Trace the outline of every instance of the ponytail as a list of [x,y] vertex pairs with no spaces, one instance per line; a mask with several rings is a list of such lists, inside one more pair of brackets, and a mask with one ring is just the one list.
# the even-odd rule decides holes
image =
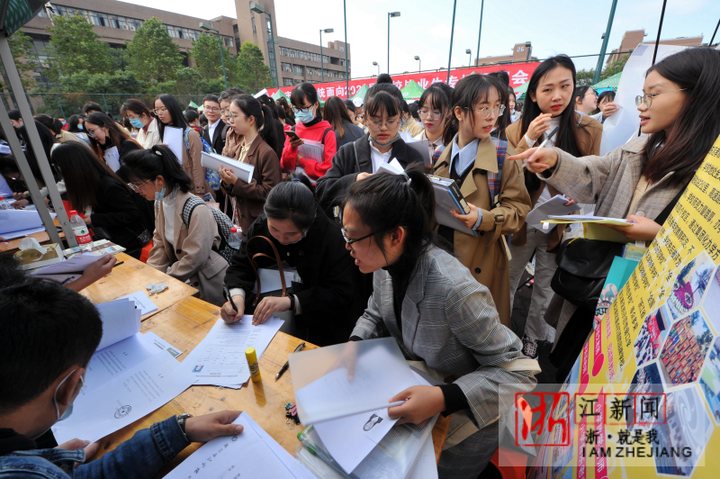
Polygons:
[[169,192],[178,187],[184,193],[190,192],[191,178],[183,169],[174,153],[165,145],[156,145],[150,149],[129,151],[121,160],[121,176],[131,182],[146,181],[154,181],[158,176],[162,176]]
[[274,123],[274,117],[269,107],[264,105],[262,107],[262,116],[261,121],[262,127],[258,122],[258,130],[260,135],[263,139],[270,147],[272,150],[277,152],[279,143]]

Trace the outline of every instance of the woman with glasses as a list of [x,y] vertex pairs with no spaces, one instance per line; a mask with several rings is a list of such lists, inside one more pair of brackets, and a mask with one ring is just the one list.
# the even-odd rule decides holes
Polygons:
[[418,114],[424,130],[413,138],[428,141],[429,154],[433,165],[435,164],[445,148],[445,143],[443,143],[443,138],[447,119],[450,112],[450,100],[453,93],[453,89],[444,83],[435,83],[423,92],[418,103]]
[[[108,166],[97,158],[87,147],[81,144],[69,143],[59,145],[52,150],[51,161],[61,170],[67,191],[67,198],[74,209],[83,214],[85,223],[93,229],[96,236],[105,238],[127,249],[126,253],[136,258],[140,257],[141,249],[152,237],[152,226],[148,232],[143,224],[135,193]],[[103,113],[94,113],[89,116],[97,115],[108,116]]]
[[138,129],[137,141],[142,147],[146,149],[161,143],[161,137],[159,133],[157,121],[148,107],[142,101],[135,99],[128,99],[122,106],[120,112],[122,116],[126,117],[134,128]]
[[507,143],[490,136],[500,116],[506,114],[501,93],[506,87],[498,78],[481,75],[470,75],[458,82],[451,98],[451,119],[445,131],[444,141],[447,146],[435,165],[435,174],[456,181],[470,208],[470,212],[464,215],[454,210],[450,213],[464,225],[477,233],[473,235],[440,225],[437,233],[451,244],[459,261],[468,268],[477,281],[490,290],[502,324],[509,327],[511,313],[507,243],[505,237],[518,231],[530,209],[530,200],[524,185],[521,164],[505,161],[506,149],[511,155],[515,152]]
[[[230,323],[240,320],[243,314],[253,314],[253,324],[263,323],[274,313],[292,310],[295,315],[294,331],[287,331],[298,337],[322,346],[346,341],[362,308],[353,306],[354,299],[367,301],[367,296],[359,298],[353,283],[354,269],[338,225],[325,216],[318,206],[313,193],[313,186],[304,175],[297,173],[293,179],[279,184],[270,191],[264,206],[264,211],[248,230],[238,251],[233,257],[224,280],[237,311],[229,301],[221,309],[222,318]],[[257,258],[258,266],[264,268],[276,266],[275,253],[267,241],[255,239],[248,245],[249,240],[259,236],[269,239],[277,250],[284,263],[297,272],[291,284],[293,294],[287,297],[266,296],[253,308],[256,273],[247,255],[264,253],[268,258]]]
[[165,144],[165,130],[168,126],[179,128],[183,131],[182,152],[181,164],[192,180],[191,187],[191,192],[201,197],[207,194],[214,195],[207,181],[205,169],[201,163],[201,157],[203,150],[203,145],[199,134],[187,125],[181,107],[173,95],[161,94],[154,101],[155,108],[153,111],[159,121],[158,133]]
[[532,374],[538,370],[537,363],[526,359],[520,351],[521,343],[511,330],[501,324],[488,289],[479,283],[460,261],[436,245],[433,229],[435,201],[433,189],[420,164],[407,169],[404,176],[382,172],[352,185],[343,205],[342,225],[351,254],[362,273],[373,274],[374,288],[365,310],[352,331],[344,365],[350,369],[354,341],[386,337],[395,339],[406,359],[436,379],[438,386],[414,386],[396,393],[389,401],[406,401],[402,405],[388,409],[389,416],[406,422],[418,424],[437,414],[453,414],[447,440],[438,464],[439,477],[476,479],[485,468],[498,446],[498,417],[512,411],[514,393],[532,390],[536,382]]
[[[560,148],[531,149],[510,159],[528,159],[527,169],[548,185],[580,202],[596,204],[595,215],[624,218],[632,222],[632,226],[612,228],[621,233],[630,241],[653,241],[672,208],[720,134],[720,51],[700,47],[687,49],[667,57],[650,68],[647,73],[642,94],[636,98],[641,132],[650,136],[637,138],[603,156],[578,157]],[[578,309],[555,294],[546,313],[547,320],[558,325],[553,354],[549,357],[558,367],[558,380],[564,380],[578,355],[592,326],[594,311]]]
[[[599,153],[603,127],[590,117],[574,111],[581,106],[574,100],[580,95],[592,106],[596,95],[590,87],[575,88],[576,74],[573,61],[563,54],[543,61],[535,71],[529,81],[522,119],[509,126],[506,131],[507,138],[511,146],[520,153],[547,140],[545,147],[557,146],[576,156],[595,155]],[[555,338],[555,329],[546,323],[543,318],[553,294],[550,284],[557,267],[555,259],[566,225],[557,225],[549,231],[537,229],[524,224],[513,237],[510,246],[512,257],[510,268],[511,305],[527,263],[535,256],[534,282],[530,306],[523,336],[524,352],[531,357],[536,357],[539,343],[552,343]],[[533,209],[561,193],[551,185],[547,185],[532,174],[525,172],[524,181],[530,196]],[[547,136],[557,129],[552,137]]]
[[229,263],[215,250],[220,246],[221,238],[215,218],[209,206],[200,203],[188,213],[184,205],[192,198],[192,180],[169,148],[163,145],[157,145],[150,149],[132,151],[122,159],[122,170],[131,183],[131,188],[149,201],[155,200],[156,213],[152,247],[146,264],[181,281],[186,282],[199,290],[201,299],[219,306],[223,301],[222,289],[224,275]]
[[233,222],[240,225],[243,232],[247,232],[262,211],[265,200],[271,189],[281,181],[280,165],[274,148],[277,142],[275,128],[266,128],[266,119],[272,118],[268,107],[262,107],[258,100],[249,95],[241,95],[233,98],[226,114],[226,119],[229,126],[238,137],[242,139],[235,160],[254,166],[252,182],[248,183],[238,179],[230,169],[221,167],[219,171],[222,181],[221,186],[225,194],[230,196],[233,206]]
[[[283,170],[292,171],[299,167],[312,181],[316,181],[325,175],[332,165],[332,159],[337,150],[336,138],[333,132],[332,125],[323,119],[315,87],[309,83],[302,83],[294,88],[290,97],[296,122],[294,131],[298,138],[288,136],[290,141],[286,141],[282,154],[281,162]],[[303,140],[309,140],[322,145],[323,149],[322,157],[317,160],[303,157],[299,149],[303,144]]]
[[111,117],[104,113],[99,113],[95,112],[90,114],[85,120],[85,129],[90,139],[90,145],[94,153],[100,158],[105,158],[109,149],[116,148],[119,159],[123,158],[128,152],[138,149],[142,149],[141,145],[130,137],[127,132],[119,127]]
[[402,111],[401,104],[403,100],[401,92],[394,84],[375,84],[367,91],[364,101],[365,115],[369,132],[359,139],[342,147],[332,160],[332,168],[318,182],[317,187],[320,204],[330,217],[338,216],[334,210],[353,183],[368,177],[377,172],[381,165],[389,163],[393,159],[397,159],[403,169],[414,163],[423,163],[423,158],[418,152],[408,147],[402,139],[399,133]]

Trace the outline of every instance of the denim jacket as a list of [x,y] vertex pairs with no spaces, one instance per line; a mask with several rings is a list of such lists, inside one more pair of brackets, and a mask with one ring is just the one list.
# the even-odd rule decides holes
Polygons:
[[[164,421],[153,424],[149,429],[140,430],[129,440],[121,444],[114,450],[104,454],[102,458],[84,465],[85,453],[83,449],[73,450],[51,449],[19,450],[0,457],[0,478],[29,478],[64,479],[73,478],[132,479],[149,478],[187,446],[189,442],[181,430],[175,417],[171,417]],[[82,464],[78,467],[74,467],[75,462]]]

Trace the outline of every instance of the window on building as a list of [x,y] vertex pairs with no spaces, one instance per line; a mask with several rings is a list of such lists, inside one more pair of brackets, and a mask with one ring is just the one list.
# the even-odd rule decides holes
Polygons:
[[233,47],[233,39],[230,37],[224,37],[224,45],[227,47]]
[[283,78],[283,82],[284,86],[291,86],[294,84],[292,78]]
[[69,16],[73,16],[77,15],[82,16],[87,18],[88,14],[89,13],[85,10],[76,9],[72,8],[67,8],[67,12]]
[[128,19],[128,25],[130,30],[134,31],[141,27],[142,25],[142,21],[137,19]]
[[281,63],[281,68],[283,72],[292,72],[292,65],[288,63]]
[[288,48],[284,48],[284,47],[280,49],[281,51],[281,55],[284,56],[289,56],[289,52]]
[[121,17],[113,15],[109,15],[110,26],[113,28],[119,29],[123,29],[127,30],[128,28],[127,21],[125,17]]
[[330,58],[327,56],[323,55],[323,63],[329,64],[330,62]]
[[188,29],[188,34],[190,39],[194,41],[197,41],[198,38],[201,34],[201,32],[196,30],[192,30]]
[[63,15],[63,16],[67,15],[67,11],[66,7],[57,5],[53,5],[54,10],[57,15]]
[[251,19],[252,29],[253,33],[257,33],[255,19],[253,16]]
[[303,80],[299,79],[294,79],[294,83],[296,84],[300,84],[303,83]]
[[45,10],[45,8],[44,8],[38,13],[38,17],[43,17],[47,18],[48,16]]
[[177,27],[176,30],[177,38],[182,39],[188,39],[190,38],[188,30],[185,28]]
[[235,45],[240,45],[241,43],[239,37],[236,36],[235,39]]
[[303,66],[297,65],[293,65],[293,74],[296,76],[303,76]]
[[166,30],[170,36],[170,37],[175,38],[176,38],[175,28],[172,26],[166,25]]
[[234,24],[233,27],[233,31],[234,33],[238,33],[239,31],[238,25],[236,24]]
[[293,49],[290,49],[289,52],[289,57],[294,58],[298,57],[297,56],[297,51]]
[[109,20],[107,15],[102,13],[94,12],[90,12],[90,17],[91,21],[94,25],[106,27],[110,26]]
[[344,51],[344,46],[340,46],[339,48],[338,46],[339,51],[345,52]]

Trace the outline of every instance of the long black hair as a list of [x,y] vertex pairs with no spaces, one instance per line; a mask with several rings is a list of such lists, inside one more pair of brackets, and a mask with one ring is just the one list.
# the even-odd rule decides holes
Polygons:
[[694,174],[720,134],[720,51],[705,47],[687,49],[667,57],[650,68],[647,73],[655,71],[663,77],[679,86],[685,98],[684,104],[678,118],[669,130],[657,132],[650,135],[644,149],[646,163],[643,168],[643,174],[652,183],[656,183],[672,170],[676,173],[669,178],[670,184],[686,184]]
[[400,227],[404,228],[406,232],[404,251],[400,260],[405,264],[414,264],[428,246],[435,241],[434,224],[435,197],[433,187],[426,175],[422,164],[414,164],[405,170],[406,175],[398,175],[383,171],[363,180],[353,183],[342,203],[342,210],[348,205],[355,210],[364,224],[371,230],[375,232],[374,237],[381,252],[385,255],[383,237]]
[[127,153],[121,160],[121,176],[134,183],[141,181],[154,181],[158,176],[162,176],[167,187],[167,195],[177,187],[184,193],[189,192],[192,182],[191,178],[183,169],[174,153],[167,146],[157,145],[149,149],[134,150]]
[[68,127],[67,131],[73,133],[80,133],[82,132],[78,127],[80,119],[80,116],[75,114],[75,115],[70,116],[68,120]]
[[276,131],[273,124],[273,116],[268,106],[263,105],[256,99],[253,96],[246,94],[236,96],[232,99],[232,103],[236,105],[245,115],[254,117],[256,126],[260,136],[274,151],[277,151],[278,145],[278,140]]
[[492,131],[491,136],[506,141],[507,139],[505,131],[508,126],[512,123],[511,118],[512,113],[509,108],[509,97],[511,90],[509,86],[509,73],[501,69],[501,71],[493,72],[487,75],[496,80],[500,87],[497,88],[500,102],[505,108],[503,115],[496,120],[495,130]]
[[298,173],[286,181],[280,183],[273,187],[269,193],[264,206],[264,212],[268,218],[283,220],[289,219],[301,231],[307,230],[313,223],[319,210],[312,185],[302,174]]
[[[291,93],[290,100],[293,106],[299,110],[306,101],[314,106],[317,101],[318,103],[318,96],[317,91],[313,85],[309,83],[301,83],[294,88]],[[320,106],[316,109],[315,118],[322,120],[322,114]]]
[[[34,177],[44,185],[45,183],[39,165],[34,147],[30,140],[25,123],[17,129],[17,133],[24,142],[26,147],[25,155]],[[60,180],[61,176],[57,169],[50,160],[50,153],[53,145],[57,142],[53,133],[39,121],[34,120],[41,142],[42,148],[50,164],[51,171],[56,182]]]
[[469,75],[459,81],[456,86],[452,95],[450,103],[450,109],[451,113],[446,122],[443,134],[443,143],[449,145],[457,133],[459,128],[459,121],[454,112],[455,108],[459,107],[469,114],[468,117],[471,125],[474,127],[475,116],[472,112],[477,104],[487,100],[491,90],[497,91],[498,95],[498,99],[502,104],[501,90],[506,89],[496,78],[485,75]]
[[166,94],[162,94],[157,96],[153,102],[153,106],[157,100],[160,100],[171,115],[172,125],[166,125],[158,118],[158,129],[161,140],[164,138],[164,130],[166,126],[171,126],[180,128],[184,131],[188,126],[184,117],[182,108],[173,95]]

